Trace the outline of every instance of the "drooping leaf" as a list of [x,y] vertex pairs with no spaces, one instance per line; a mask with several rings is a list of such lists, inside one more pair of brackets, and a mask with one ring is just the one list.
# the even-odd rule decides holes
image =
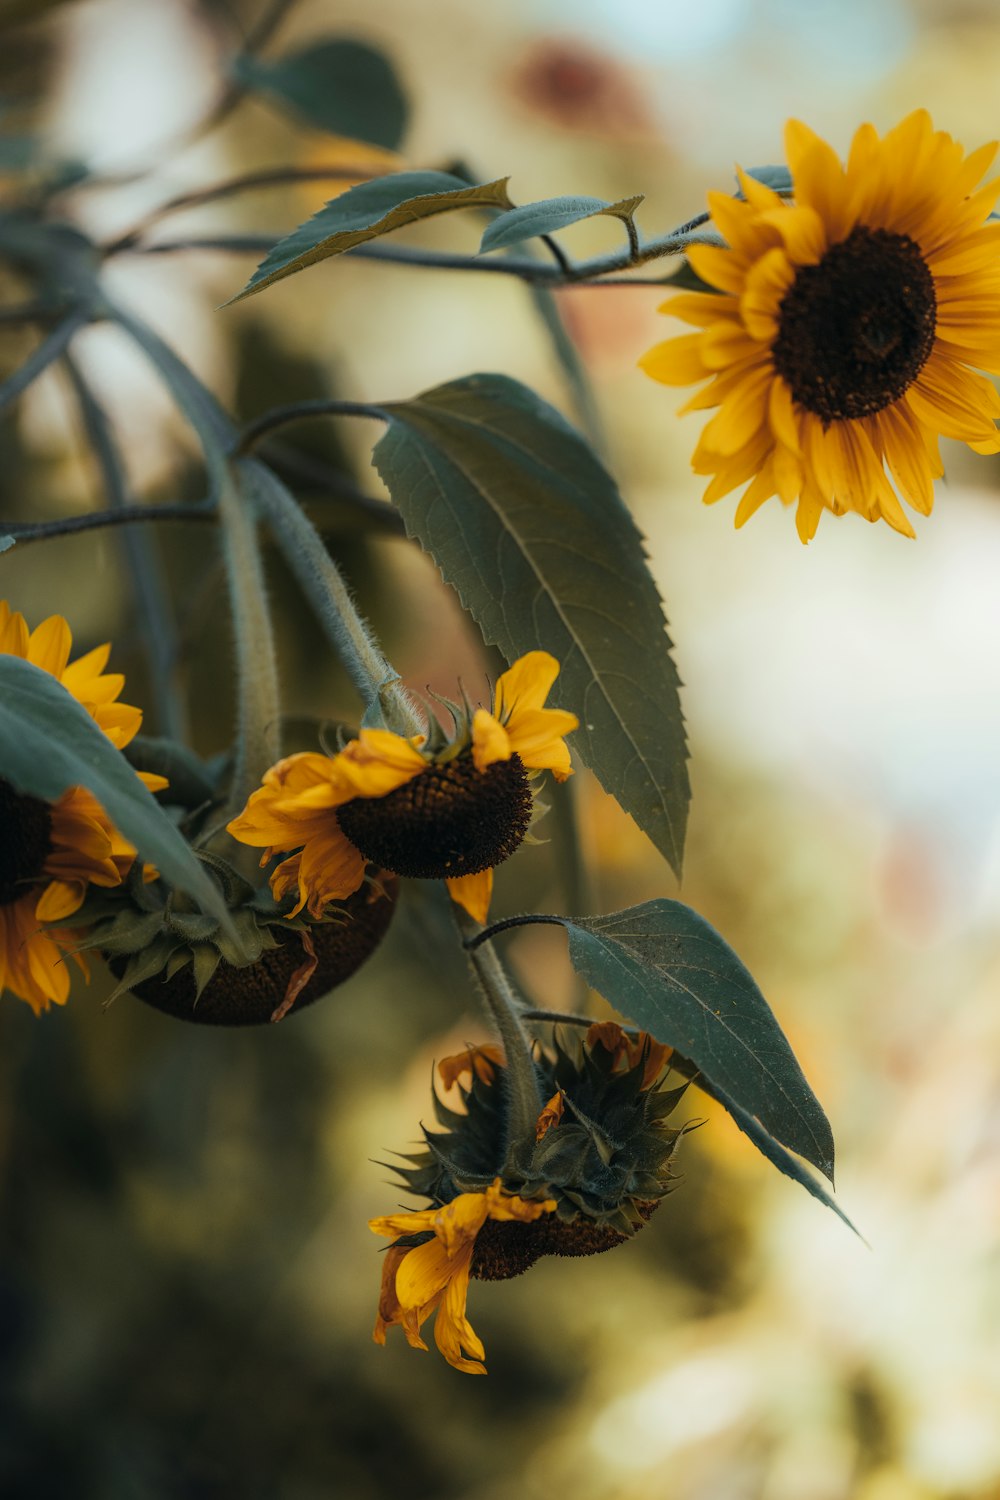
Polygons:
[[773,1014],[751,974],[717,931],[693,910],[677,901],[659,899],[604,917],[566,919],[571,961],[584,978],[627,1018],[690,1061],[720,1090],[720,1100],[728,1109],[730,1100],[749,1116],[757,1118],[770,1136],[814,1165],[832,1180],[835,1149],[830,1126]]
[[510,661],[537,647],[549,650],[562,664],[550,701],[579,715],[580,725],[570,742],[679,873],[689,797],[679,686],[659,597],[645,561],[642,539],[608,472],[562,416],[523,385],[500,375],[474,375],[383,408],[391,423],[372,456],[410,532],[431,555],[491,643]]
[[393,150],[399,146],[405,131],[410,107],[395,72],[383,53],[357,40],[337,38],[320,41],[274,62],[251,56],[237,57],[233,68],[236,78],[248,87],[266,93],[301,117],[310,126]]
[[0,774],[18,790],[51,802],[72,786],[82,785],[92,792],[118,830],[134,844],[142,858],[153,863],[167,882],[191,895],[201,906],[227,924],[226,908],[219,891],[164,810],[160,807],[124,757],[75,698],[53,676],[19,657],[0,653]]
[[643,194],[612,203],[595,197],[567,196],[534,202],[513,208],[495,218],[483,233],[480,252],[504,248],[531,238],[551,233],[594,216],[611,216],[629,222],[643,199]]
[[326,204],[321,211],[278,243],[256,269],[245,288],[229,301],[234,303],[311,265],[424,218],[468,207],[511,207],[506,188],[507,178],[472,186],[452,174],[432,171],[393,173],[358,185]]
[[798,1159],[777,1142],[764,1128],[758,1119],[740,1106],[723,1089],[699,1073],[695,1078],[696,1085],[723,1106],[732,1117],[741,1131],[745,1133],[765,1158],[782,1173],[805,1188],[813,1197],[833,1211],[851,1231],[863,1239],[857,1228],[830,1195],[821,1182],[817,1181]]

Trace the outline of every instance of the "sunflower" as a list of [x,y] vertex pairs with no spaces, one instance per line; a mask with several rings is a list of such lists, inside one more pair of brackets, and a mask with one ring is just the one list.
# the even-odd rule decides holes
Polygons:
[[685,1090],[663,1088],[671,1050],[645,1033],[626,1034],[615,1021],[591,1025],[582,1042],[574,1034],[565,1047],[535,1048],[534,1065],[542,1095],[551,1094],[525,1139],[512,1136],[503,1051],[491,1044],[470,1047],[437,1065],[444,1088],[460,1087],[460,1111],[433,1100],[441,1131],[423,1130],[427,1151],[405,1156],[405,1165],[393,1169],[407,1190],[430,1200],[431,1207],[370,1220],[372,1232],[394,1239],[385,1254],[374,1340],[384,1345],[389,1327],[401,1326],[411,1347],[425,1349],[421,1325],[436,1310],[435,1342],[450,1364],[467,1373],[485,1373],[483,1347],[465,1315],[470,1280],[506,1280],[526,1272],[541,1256],[578,1257],[604,1253],[632,1240],[674,1185],[671,1166],[684,1127],[672,1128],[666,1122]]
[[792,203],[740,170],[741,197],[709,193],[710,214],[728,244],[692,246],[687,254],[697,275],[719,293],[679,293],[660,309],[700,330],[656,345],[640,363],[649,376],[671,386],[710,380],[681,410],[720,408],[705,428],[691,462],[696,473],[713,476],[703,497],[710,504],[750,480],[736,511],[738,527],[771,495],[797,507],[795,524],[804,543],[813,536],[823,510],[884,520],[907,537],[915,534],[899,498],[924,515],[932,509],[934,480],[943,473],[937,438],[952,437],[985,454],[999,451],[1000,395],[977,369],[1000,373],[1000,225],[987,222],[1000,192],[1000,181],[977,187],[998,150],[995,142],[968,155],[920,109],[881,138],[868,123],[856,132],[845,167],[830,147],[800,121],[788,122],[785,139],[792,182]]
[[[82,787],[70,788],[53,803],[20,792],[0,777],[0,818],[5,834],[0,846],[0,990],[7,988],[31,1005],[36,1014],[67,999],[70,984],[62,942],[65,932],[41,929],[41,923],[61,923],[80,908],[89,884],[108,887],[120,884],[135,858],[136,849],[117,832],[92,794]],[[24,617],[0,600],[0,653],[20,657],[54,676],[87,711],[118,749],[129,743],[141,727],[141,710],[117,701],[124,686],[123,676],[104,672],[111,646],[100,646],[70,664],[71,633],[65,618],[52,615],[29,633]],[[142,772],[141,779],[153,791],[166,785],[165,778]]]
[[561,782],[572,773],[565,736],[579,724],[574,714],[542,706],[560,668],[550,654],[536,650],[519,659],[497,682],[493,713],[483,709],[455,711],[455,737],[401,736],[389,731],[364,729],[334,757],[308,752],[290,756],[271,768],[241,814],[227,826],[236,840],[264,849],[262,865],[275,854],[293,851],[271,874],[271,891],[279,903],[295,891],[294,915],[304,907],[317,918],[331,901],[343,900],[360,887],[369,864],[409,878],[445,878],[452,898],[481,923],[486,920],[495,866],[513,854],[527,833],[534,809],[530,775],[548,769]]

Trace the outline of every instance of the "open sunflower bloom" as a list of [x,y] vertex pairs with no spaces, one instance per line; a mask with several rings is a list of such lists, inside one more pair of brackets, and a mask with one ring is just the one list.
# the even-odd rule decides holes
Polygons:
[[[0,848],[0,990],[8,989],[32,1006],[36,1014],[67,999],[71,982],[57,930],[44,930],[40,924],[62,922],[80,908],[89,884],[108,887],[119,885],[135,859],[135,848],[117,832],[92,794],[81,787],[70,788],[54,804],[20,792],[0,777],[0,818],[5,832]],[[72,637],[67,621],[54,615],[29,632],[24,617],[0,600],[0,654],[16,655],[54,676],[88,712],[118,749],[130,743],[141,725],[141,710],[118,701],[125,677],[105,672],[111,646],[100,646],[70,664]],[[167,785],[165,779],[147,772],[139,776],[152,791]]]
[[411,1347],[427,1350],[420,1331],[425,1320],[436,1311],[434,1334],[438,1349],[453,1367],[466,1373],[485,1374],[484,1347],[465,1314],[475,1241],[487,1221],[530,1223],[556,1208],[555,1199],[530,1202],[504,1192],[498,1178],[483,1192],[464,1192],[443,1206],[371,1219],[369,1226],[374,1233],[392,1238],[423,1234],[429,1236],[417,1246],[393,1245],[386,1251],[377,1319],[373,1336],[376,1342],[384,1345],[388,1327],[400,1325]]
[[773,494],[796,509],[797,530],[804,543],[814,535],[823,510],[885,520],[904,535],[915,535],[900,498],[924,515],[932,509],[934,480],[943,473],[937,438],[952,437],[985,454],[999,451],[1000,396],[979,370],[1000,373],[1000,225],[987,222],[1000,194],[1000,181],[978,186],[998,150],[995,142],[967,155],[923,110],[914,112],[881,139],[868,123],[856,132],[846,165],[804,123],[789,121],[785,138],[794,199],[789,201],[740,171],[741,198],[709,193],[711,215],[727,246],[693,245],[687,253],[696,273],[719,293],[679,293],[660,309],[699,330],[654,346],[640,363],[649,376],[669,386],[709,381],[681,410],[719,408],[706,425],[691,462],[696,473],[713,476],[703,497],[708,504],[747,484],[735,514],[739,527]]
[[308,752],[290,756],[270,769],[242,813],[227,826],[238,841],[264,849],[262,865],[276,854],[294,851],[271,874],[271,891],[278,902],[296,892],[295,913],[305,907],[317,919],[330,902],[344,900],[362,885],[368,864],[410,878],[445,878],[453,898],[478,921],[486,921],[495,866],[515,852],[527,832],[533,812],[531,774],[547,769],[560,781],[572,774],[565,736],[578,726],[575,714],[543,706],[560,668],[554,657],[539,650],[522,657],[498,679],[493,712],[478,708],[456,724],[456,736],[437,747],[422,735],[407,739],[390,731],[364,729],[334,757]]

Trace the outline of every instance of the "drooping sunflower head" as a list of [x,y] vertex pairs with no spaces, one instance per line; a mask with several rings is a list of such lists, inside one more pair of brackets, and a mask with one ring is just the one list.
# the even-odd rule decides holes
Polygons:
[[[670,1051],[643,1033],[630,1038],[615,1022],[592,1026],[582,1041],[573,1033],[536,1052],[536,1066],[541,1093],[548,1102],[537,1123],[535,1139],[512,1154],[507,1115],[504,1067],[479,1049],[442,1063],[442,1079],[454,1077],[456,1065],[468,1057],[468,1085],[462,1088],[462,1110],[454,1111],[435,1098],[438,1131],[425,1131],[426,1153],[399,1171],[410,1189],[442,1203],[459,1192],[481,1188],[504,1170],[504,1189],[530,1199],[553,1198],[557,1206],[553,1223],[537,1233],[538,1252],[504,1274],[516,1274],[541,1253],[592,1253],[591,1249],[572,1250],[575,1237],[596,1227],[613,1232],[600,1247],[607,1248],[632,1235],[670,1188],[670,1166],[682,1131],[664,1124],[685,1090],[659,1088]],[[516,1153],[517,1169],[513,1176],[509,1164]]]
[[934,480],[942,474],[938,436],[956,438],[980,452],[999,452],[1000,396],[979,370],[1000,373],[1000,225],[987,223],[1000,191],[1000,181],[978,187],[997,150],[995,143],[969,154],[947,134],[935,130],[926,111],[916,111],[880,139],[870,124],[857,130],[846,165],[806,125],[793,120],[786,128],[791,200],[740,171],[740,197],[709,193],[709,207],[726,245],[693,245],[687,253],[695,271],[714,292],[679,294],[661,308],[699,331],[655,345],[640,362],[648,375],[670,386],[709,381],[681,410],[720,408],[704,429],[692,461],[695,472],[713,476],[703,496],[707,504],[746,484],[735,518],[740,526],[773,494],[795,509],[801,540],[811,539],[824,510],[885,520],[904,535],[915,535],[899,498],[924,515],[932,509]]
[[382,1344],[389,1326],[400,1325],[412,1346],[426,1348],[419,1334],[423,1322],[436,1309],[435,1340],[449,1362],[468,1373],[483,1373],[483,1346],[467,1321],[465,1305],[469,1279],[504,1280],[520,1274],[545,1254],[570,1257],[604,1253],[635,1235],[671,1188],[671,1162],[685,1127],[671,1128],[665,1122],[685,1091],[661,1086],[670,1051],[644,1034],[629,1036],[611,1022],[592,1026],[582,1042],[572,1038],[536,1054],[537,1082],[548,1101],[539,1115],[532,1141],[511,1142],[507,1110],[505,1065],[496,1047],[476,1047],[440,1063],[441,1080],[448,1086],[460,1081],[462,1110],[451,1110],[435,1097],[438,1131],[424,1131],[426,1149],[393,1169],[408,1189],[430,1200],[431,1208],[371,1220],[373,1232],[394,1239],[386,1254],[375,1337]]
[[358,888],[369,865],[406,877],[445,879],[454,898],[479,920],[486,921],[494,867],[512,855],[525,837],[533,814],[532,775],[548,768],[561,781],[572,773],[565,736],[578,725],[574,714],[542,706],[560,669],[554,658],[540,650],[522,658],[498,680],[493,711],[452,704],[453,732],[447,737],[436,724],[428,734],[408,739],[386,730],[363,729],[333,757],[309,753],[292,756],[273,767],[229,830],[238,840],[264,848],[263,863],[278,853],[291,853],[271,875],[272,891],[279,901],[296,892],[296,911],[305,906],[317,917],[331,900],[342,900]]
[[[60,924],[77,912],[90,885],[105,888],[119,885],[134,861],[135,849],[118,833],[93,795],[81,787],[70,788],[52,804],[27,793],[0,777],[0,990],[9,989],[38,1012],[66,1001],[71,983],[60,929],[48,929],[44,924]],[[71,663],[72,636],[62,616],[51,616],[30,632],[23,616],[0,600],[0,653],[19,657],[55,677],[87,711],[117,748],[128,744],[140,729],[141,710],[118,701],[125,678],[104,672],[111,646],[98,647]],[[152,791],[167,785],[162,776],[144,773],[141,778]]]

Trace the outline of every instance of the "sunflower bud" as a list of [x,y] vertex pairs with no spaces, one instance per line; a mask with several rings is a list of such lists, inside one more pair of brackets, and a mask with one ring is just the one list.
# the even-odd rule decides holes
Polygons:
[[686,1126],[671,1128],[665,1123],[686,1089],[662,1087],[667,1050],[647,1036],[629,1037],[614,1023],[600,1023],[585,1035],[537,1052],[535,1059],[541,1096],[548,1099],[530,1139],[510,1142],[506,1068],[494,1049],[474,1048],[439,1065],[443,1080],[454,1083],[468,1075],[467,1087],[458,1082],[464,1108],[456,1112],[434,1097],[439,1131],[424,1131],[427,1150],[394,1169],[410,1190],[430,1200],[432,1208],[370,1221],[374,1232],[395,1237],[384,1267],[376,1341],[384,1342],[387,1328],[399,1323],[412,1346],[425,1347],[420,1336],[421,1323],[436,1309],[435,1340],[451,1365],[471,1373],[484,1373],[482,1346],[464,1314],[468,1279],[505,1280],[524,1272],[542,1255],[577,1256],[604,1253],[636,1235],[671,1188],[671,1162]]

